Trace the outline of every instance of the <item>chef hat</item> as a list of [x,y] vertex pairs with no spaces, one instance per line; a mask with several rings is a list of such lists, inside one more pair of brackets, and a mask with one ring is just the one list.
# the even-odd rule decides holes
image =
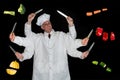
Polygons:
[[50,20],[50,16],[51,15],[44,13],[38,17],[37,20],[36,24],[39,26],[41,26],[45,21]]

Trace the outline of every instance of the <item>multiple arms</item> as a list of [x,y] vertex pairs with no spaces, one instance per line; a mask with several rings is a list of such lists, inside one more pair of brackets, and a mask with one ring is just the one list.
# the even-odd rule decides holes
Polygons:
[[[75,43],[74,38],[73,40],[70,36],[66,35],[64,36],[65,40],[65,43],[67,51],[68,54],[73,57],[77,57],[81,59],[84,59],[88,56],[89,52],[89,51],[82,52],[77,50],[76,46],[76,42]],[[76,39],[76,41],[81,42],[79,40],[79,39]]]
[[34,45],[30,38],[23,37],[15,36],[14,32],[13,34],[12,32],[9,36],[9,37],[11,41],[12,42],[17,44],[18,45],[26,47],[25,48],[25,49],[23,53],[15,52],[15,54],[18,60],[19,59],[21,61],[28,59],[29,59],[33,56],[34,52]]
[[[34,46],[31,39],[30,38],[30,37],[34,37],[32,36],[36,34],[32,32],[31,27],[32,20],[33,20],[36,14],[35,13],[31,13],[28,17],[28,20],[25,24],[25,32],[26,38],[15,36],[16,35],[12,32],[9,37],[11,41],[12,42],[13,42],[21,46],[25,46],[26,47],[23,53],[24,54],[22,54],[18,52],[15,53],[17,54],[15,54],[18,59],[22,61],[26,59],[27,59],[31,58],[34,52]],[[68,49],[68,53],[72,56],[76,57],[80,57],[81,59],[85,59],[83,58],[87,57],[88,53],[88,51],[83,52],[83,53],[79,51],[77,51],[77,48],[81,46],[82,44],[82,46],[86,46],[88,42],[89,38],[87,38],[87,37],[81,40],[82,39],[75,39],[76,37],[76,32],[75,27],[73,21],[73,19],[71,17],[67,16],[66,20],[67,20],[69,27],[69,32],[71,34],[66,36],[71,37],[67,39],[70,40],[66,42],[68,43],[67,45]]]

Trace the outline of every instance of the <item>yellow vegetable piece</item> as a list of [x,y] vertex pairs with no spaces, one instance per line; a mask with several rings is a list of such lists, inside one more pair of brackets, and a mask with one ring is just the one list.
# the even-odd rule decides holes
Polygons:
[[12,61],[9,66],[12,68],[19,69],[20,68],[19,63],[15,60],[16,61]]
[[6,72],[10,75],[15,75],[17,71],[18,70],[10,69],[6,69]]

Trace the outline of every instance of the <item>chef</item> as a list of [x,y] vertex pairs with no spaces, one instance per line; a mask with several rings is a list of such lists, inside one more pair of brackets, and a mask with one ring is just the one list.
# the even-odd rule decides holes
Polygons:
[[[24,38],[19,36],[15,36],[14,32],[13,34],[12,32],[9,37],[11,41],[19,45],[23,46],[27,47],[26,48],[23,53],[16,52],[16,57],[21,61],[23,61],[29,59],[34,55],[33,69],[33,73],[32,80],[68,80],[72,79],[70,77],[68,63],[68,59],[67,54],[73,57],[79,58],[81,59],[85,59],[88,55],[89,51],[81,52],[76,49],[75,40],[69,35],[61,31],[55,31],[52,27],[52,25],[50,21],[50,15],[45,13],[44,13],[38,17],[37,22],[36,24],[42,27],[40,28],[45,31],[43,32],[45,33],[41,33],[37,34],[33,33],[29,30],[28,31],[29,33],[29,37],[24,37]],[[29,29],[31,29],[29,21],[26,26]],[[87,44],[88,40],[86,41],[82,41],[87,43],[84,44]],[[71,27],[75,25],[72,24],[72,26],[70,25]],[[80,43],[81,42],[77,43],[80,44]],[[50,34],[50,38],[49,36]]]

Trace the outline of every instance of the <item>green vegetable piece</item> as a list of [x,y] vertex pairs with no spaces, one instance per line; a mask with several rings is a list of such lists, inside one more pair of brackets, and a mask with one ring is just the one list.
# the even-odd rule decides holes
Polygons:
[[100,64],[98,64],[104,68],[106,67],[106,64],[104,62],[100,62]]
[[3,14],[8,14],[14,16],[15,16],[15,12],[13,11],[4,11]]
[[98,61],[92,61],[92,64],[97,65],[98,65]]
[[21,14],[25,14],[26,9],[25,8],[23,4],[20,4],[19,9],[18,7],[18,12]]
[[111,72],[112,71],[111,68],[107,67],[106,70],[107,72]]

